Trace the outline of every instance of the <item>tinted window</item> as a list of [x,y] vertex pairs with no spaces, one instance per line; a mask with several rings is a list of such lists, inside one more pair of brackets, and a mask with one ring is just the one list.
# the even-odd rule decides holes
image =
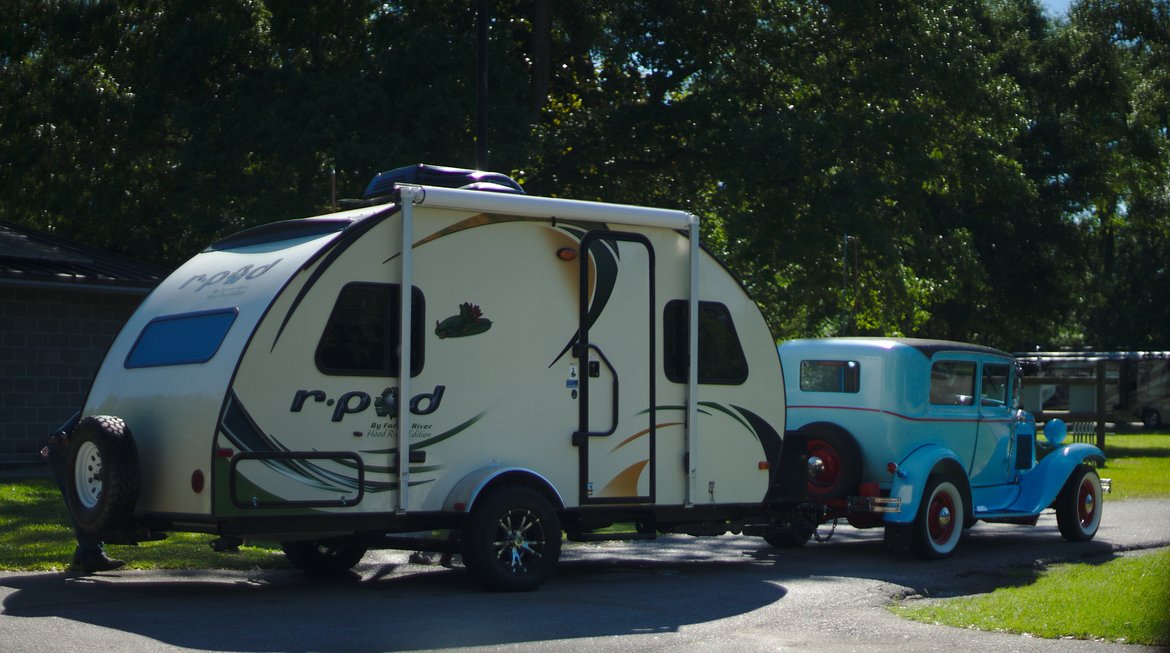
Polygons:
[[205,363],[214,356],[237,316],[237,309],[227,309],[168,316],[156,318],[146,325],[127,357],[124,367],[133,368]]
[[[748,373],[747,363],[730,312],[725,305],[714,302],[700,302],[698,319],[699,327],[698,350],[698,381],[705,384],[740,384],[746,380]],[[688,379],[687,366],[688,332],[688,303],[683,300],[675,300],[667,303],[664,313],[664,365],[667,378],[675,383],[686,383]]]
[[966,361],[938,361],[932,365],[930,398],[931,404],[950,405],[974,405],[975,377],[976,363]]
[[855,361],[809,360],[803,360],[800,366],[800,387],[801,391],[820,392],[855,393],[859,392],[859,363]]
[[[323,373],[341,375],[398,376],[399,362],[398,354],[400,286],[392,284],[352,283],[345,286],[339,294],[316,351],[317,366]],[[412,292],[412,314],[411,375],[416,375],[422,369],[425,315],[422,293],[416,288]]]

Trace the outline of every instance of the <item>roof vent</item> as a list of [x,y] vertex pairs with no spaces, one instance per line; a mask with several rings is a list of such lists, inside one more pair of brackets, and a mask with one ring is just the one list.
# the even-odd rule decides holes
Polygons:
[[377,174],[368,185],[362,199],[367,200],[387,196],[393,193],[395,183],[403,183],[436,186],[493,192],[524,193],[523,188],[515,181],[506,175],[499,173],[420,164],[398,168]]

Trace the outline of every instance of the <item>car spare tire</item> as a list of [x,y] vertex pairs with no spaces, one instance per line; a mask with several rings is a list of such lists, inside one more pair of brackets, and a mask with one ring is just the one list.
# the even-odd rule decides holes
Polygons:
[[808,493],[812,499],[819,500],[844,498],[857,491],[862,472],[862,456],[857,442],[849,432],[836,424],[817,422],[801,428],[806,434],[808,452],[811,460],[816,459],[819,463],[814,471],[810,465],[808,484]]
[[88,416],[80,421],[69,437],[68,464],[65,480],[67,504],[78,527],[83,531],[93,534],[121,530],[129,524],[139,496],[140,476],[138,452],[129,428],[121,418],[110,416]]

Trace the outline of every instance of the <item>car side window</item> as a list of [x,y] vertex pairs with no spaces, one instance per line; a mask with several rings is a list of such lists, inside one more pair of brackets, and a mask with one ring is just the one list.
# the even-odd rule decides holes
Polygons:
[[1009,364],[986,363],[983,367],[980,396],[984,405],[1010,405],[1010,368]]
[[800,378],[799,383],[801,391],[814,392],[858,393],[860,386],[860,367],[858,361],[828,360],[802,360],[800,364]]
[[976,363],[969,361],[937,361],[932,365],[931,376],[930,403],[937,405],[974,405]]

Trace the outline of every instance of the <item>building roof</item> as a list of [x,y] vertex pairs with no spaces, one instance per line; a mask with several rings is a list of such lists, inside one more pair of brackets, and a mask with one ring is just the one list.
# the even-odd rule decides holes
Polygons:
[[0,285],[31,285],[130,291],[146,291],[158,284],[168,273],[166,269],[128,259],[111,253],[88,247],[8,222],[0,221]]

